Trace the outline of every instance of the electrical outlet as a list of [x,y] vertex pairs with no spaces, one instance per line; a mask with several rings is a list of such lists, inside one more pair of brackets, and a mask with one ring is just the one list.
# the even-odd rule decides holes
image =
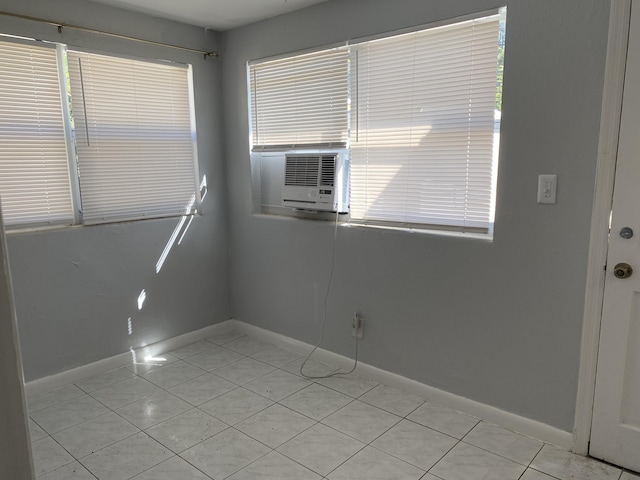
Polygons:
[[359,339],[363,339],[364,320],[362,316],[356,311],[353,316],[352,323],[352,336],[356,337]]
[[554,175],[539,175],[538,180],[538,186],[537,203],[542,204],[556,204],[557,179],[557,175],[553,174]]

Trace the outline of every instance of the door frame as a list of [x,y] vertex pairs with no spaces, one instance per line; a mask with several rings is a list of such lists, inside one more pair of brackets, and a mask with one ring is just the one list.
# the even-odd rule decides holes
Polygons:
[[586,283],[579,373],[573,436],[573,452],[588,456],[592,424],[598,354],[604,295],[605,269],[608,251],[609,223],[613,198],[625,72],[632,0],[611,0],[608,38],[596,174]]

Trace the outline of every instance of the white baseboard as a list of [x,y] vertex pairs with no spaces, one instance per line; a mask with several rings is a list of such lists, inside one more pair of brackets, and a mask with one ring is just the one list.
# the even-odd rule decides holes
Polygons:
[[[517,432],[557,446],[570,451],[574,443],[572,433],[561,430],[555,427],[454,394],[438,389],[364,363],[359,362],[354,374],[421,397],[430,402],[442,405],[493,423],[509,430]],[[308,354],[314,346],[237,320],[231,320],[234,329],[241,331],[253,337],[302,354]],[[314,354],[314,360],[321,361],[346,370],[352,369],[353,359],[319,348]]]
[[[130,364],[132,360],[132,352],[126,352],[56,374],[31,381],[25,384],[25,391],[28,396],[75,382],[84,378],[96,375]],[[236,323],[228,320],[210,326],[151,344],[144,347],[140,347],[133,350],[137,358],[143,358],[167,352],[231,329]]]
[[[505,428],[569,450],[573,447],[573,438],[572,434],[543,423],[438,389],[364,363],[359,362],[355,373],[361,377],[375,381],[421,397],[430,402],[446,406],[467,414],[472,415]],[[137,357],[155,356],[232,329],[236,329],[253,337],[305,355],[313,349],[312,345],[236,320],[229,320],[143,347],[134,350]],[[32,395],[130,364],[132,360],[132,352],[126,352],[121,354],[50,376],[28,382],[25,386],[27,395]],[[352,368],[354,360],[319,347],[314,354],[314,359],[347,370]]]

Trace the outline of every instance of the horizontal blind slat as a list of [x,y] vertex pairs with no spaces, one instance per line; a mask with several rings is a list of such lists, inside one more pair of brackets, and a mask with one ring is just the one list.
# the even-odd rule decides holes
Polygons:
[[69,72],[75,109],[76,142],[84,218],[88,224],[106,220],[116,220],[183,214],[196,190],[188,69],[182,66],[163,64],[78,52],[69,52]]
[[356,97],[356,108],[352,116],[351,163],[351,218],[357,222],[439,225],[488,229],[491,211],[494,127],[499,20],[497,16],[362,43],[357,46],[357,65],[352,80]]
[[61,101],[61,93],[56,52],[55,48],[34,44],[16,43],[6,40],[0,40],[0,194],[5,222],[8,226],[73,222],[73,215],[64,124]]
[[348,127],[348,71],[349,53],[347,47],[342,47],[249,65],[249,86],[251,94],[252,143],[255,148],[283,145],[302,144],[310,145],[317,144],[346,143]]

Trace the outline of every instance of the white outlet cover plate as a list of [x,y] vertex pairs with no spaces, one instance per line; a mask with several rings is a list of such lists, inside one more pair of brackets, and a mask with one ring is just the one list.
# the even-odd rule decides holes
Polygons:
[[538,180],[537,203],[542,204],[556,204],[557,196],[557,175],[553,174],[545,174],[543,175],[539,175]]

